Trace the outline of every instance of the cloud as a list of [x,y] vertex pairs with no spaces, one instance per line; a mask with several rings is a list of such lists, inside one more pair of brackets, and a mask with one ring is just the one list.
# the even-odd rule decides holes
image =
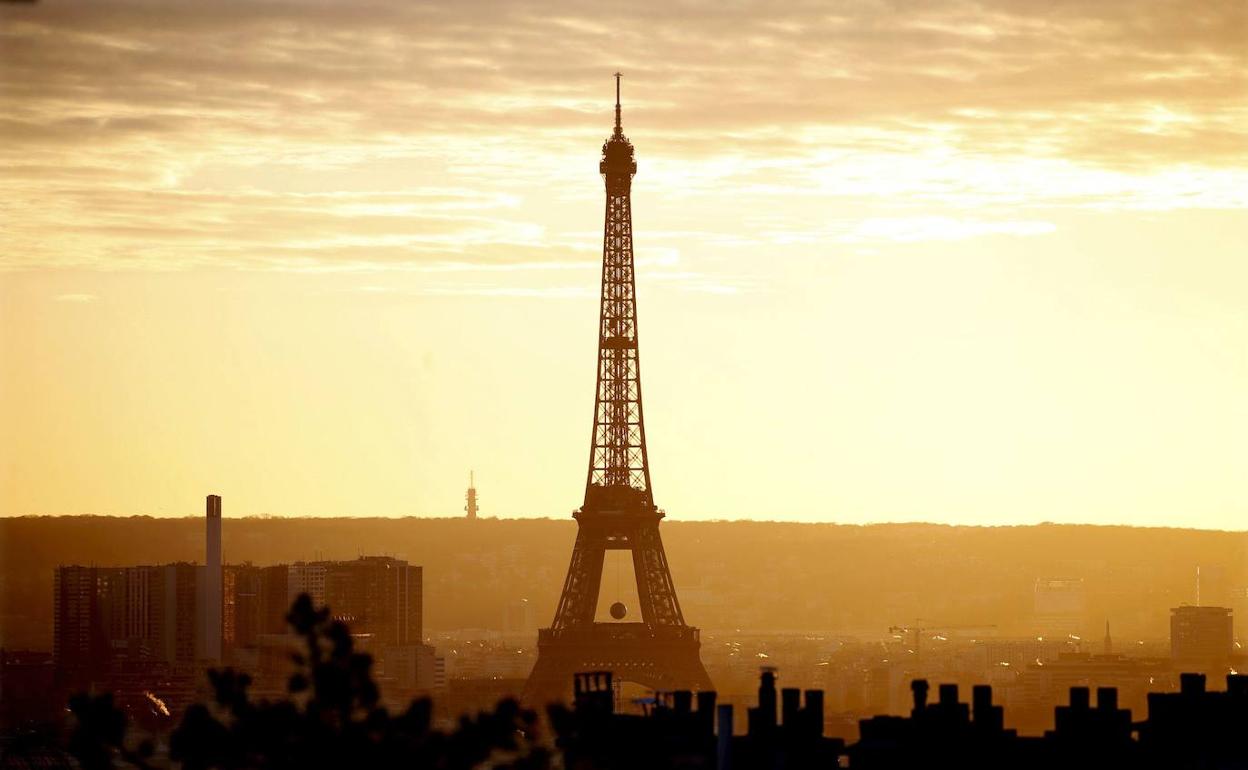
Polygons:
[[1036,221],[985,221],[963,220],[946,217],[916,217],[912,218],[874,218],[863,221],[849,233],[840,239],[846,242],[860,242],[878,240],[901,242],[941,241],[958,240],[989,235],[1032,236],[1049,234],[1057,229],[1052,222]]
[[404,297],[470,297],[493,298],[554,299],[594,299],[597,295],[585,286],[546,286],[542,287],[472,283],[462,284],[436,284],[418,289],[399,289],[389,286],[367,285],[356,287],[353,291],[372,295]]
[[76,303],[74,304],[91,303],[98,299],[97,295],[86,293],[67,293],[55,296],[54,299],[59,302]]
[[[256,0],[193,4],[100,0],[0,8],[0,86],[7,98],[0,124],[0,212],[11,225],[0,237],[0,268],[390,270],[540,269],[592,263],[597,257],[592,198],[601,195],[594,157],[610,121],[610,71],[625,70],[625,125],[639,145],[639,185],[662,212],[681,209],[688,221],[715,218],[728,207],[750,212],[713,238],[775,244],[775,219],[798,245],[824,236],[820,216],[794,216],[801,207],[860,206],[870,227],[931,237],[995,234],[981,222],[1040,222],[1032,209],[1244,208],[1248,201],[1248,55],[1243,44],[1248,9],[1239,1],[1107,3],[1092,0],[901,3],[637,3],[607,7],[560,0],[520,4]],[[646,243],[694,259],[706,249],[685,235]]]

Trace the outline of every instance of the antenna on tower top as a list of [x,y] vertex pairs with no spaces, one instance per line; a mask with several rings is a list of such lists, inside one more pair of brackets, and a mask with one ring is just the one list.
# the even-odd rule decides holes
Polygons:
[[614,76],[616,80],[616,93],[615,116],[615,124],[614,131],[617,135],[622,133],[621,116],[620,91],[620,84],[622,73],[616,72]]

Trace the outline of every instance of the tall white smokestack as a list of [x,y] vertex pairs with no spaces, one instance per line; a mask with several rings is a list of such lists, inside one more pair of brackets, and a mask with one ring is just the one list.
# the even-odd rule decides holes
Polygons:
[[222,592],[223,586],[221,536],[221,496],[210,494],[207,498],[206,521],[206,565],[204,575],[205,581],[202,612],[204,640],[203,656],[210,661],[220,662],[222,657]]

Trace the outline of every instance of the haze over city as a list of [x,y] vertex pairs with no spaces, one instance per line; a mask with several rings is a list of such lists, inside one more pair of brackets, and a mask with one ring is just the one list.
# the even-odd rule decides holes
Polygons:
[[450,770],[1055,770],[1248,768],[1248,483],[1248,5],[1241,0],[1119,2],[1015,0],[537,3],[280,0],[0,0],[0,770],[325,770],[435,767]]
[[678,519],[754,518],[836,522],[911,521],[999,525],[1051,521],[1241,529],[1248,510],[1248,313],[1245,11],[1243,3],[978,3],[526,5],[260,2],[173,5],[108,2],[0,6],[0,167],[0,426],[0,514],[198,515],[205,489],[224,494],[230,515],[456,516],[470,469],[476,470],[483,516],[567,516],[583,492],[601,256],[602,190],[595,151],[611,119],[611,71],[624,70],[625,130],[639,149],[633,216],[654,500]]

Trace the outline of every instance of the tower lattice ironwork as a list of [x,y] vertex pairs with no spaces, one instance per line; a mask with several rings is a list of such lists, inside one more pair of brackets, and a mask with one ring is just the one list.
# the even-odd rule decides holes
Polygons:
[[[658,690],[711,688],[711,683],[699,658],[699,630],[685,624],[659,532],[659,523],[665,514],[654,505],[647,455],[640,376],[631,210],[631,182],[636,170],[633,146],[621,129],[620,74],[616,74],[615,129],[603,146],[599,169],[605,180],[606,198],[594,417],[584,502],[574,516],[578,523],[578,532],[562,594],[551,627],[539,631],[539,657],[526,685],[525,700],[535,703],[563,698],[570,692],[574,673],[610,669],[618,680],[631,681]],[[641,622],[596,622],[605,553],[609,550],[631,551]]]

